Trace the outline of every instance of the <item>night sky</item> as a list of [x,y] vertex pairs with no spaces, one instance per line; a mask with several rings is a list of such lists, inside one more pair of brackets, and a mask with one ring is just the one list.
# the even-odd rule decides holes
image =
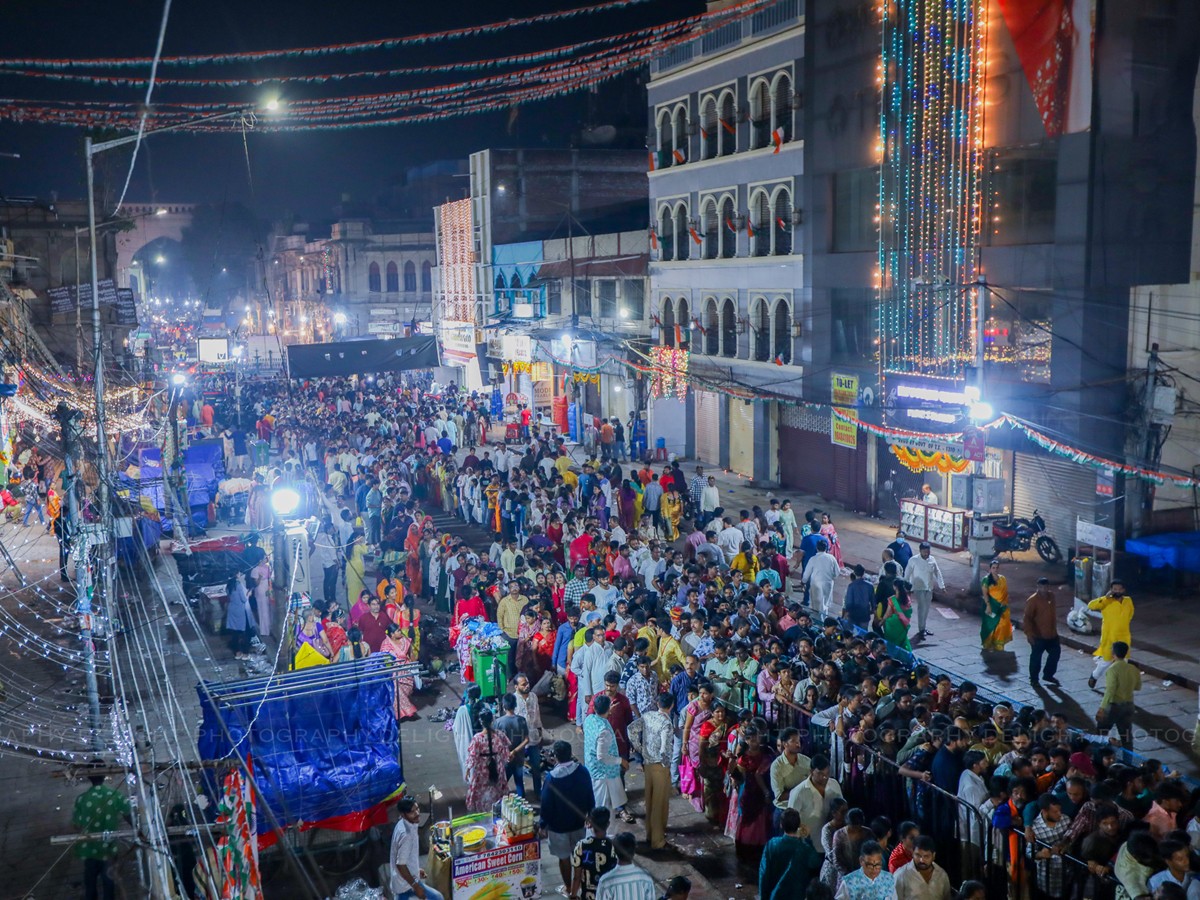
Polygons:
[[[128,199],[167,202],[244,201],[267,219],[289,212],[312,219],[324,219],[343,194],[366,202],[400,179],[407,167],[435,159],[458,158],[488,146],[565,145],[582,124],[605,125],[625,114],[627,124],[643,127],[637,114],[641,99],[631,78],[590,100],[583,93],[523,107],[512,135],[506,133],[507,111],[492,112],[440,122],[317,133],[250,133],[250,176],[239,135],[161,135],[143,143]],[[335,3],[293,0],[173,0],[163,55],[262,50],[402,36],[586,5],[579,2],[460,3],[456,4],[363,0]],[[655,0],[649,4],[543,26],[510,29],[496,36],[461,39],[418,48],[325,57],[305,61],[273,60],[251,66],[161,67],[159,76],[222,78],[366,70],[488,58],[539,49],[664,22],[702,11],[702,0]],[[162,13],[161,0],[122,0],[105,3],[75,0],[8,0],[0,36],[0,57],[151,57]],[[21,154],[21,159],[0,158],[0,191],[4,196],[83,197],[82,131],[68,127],[0,122],[0,152]],[[141,103],[145,87],[95,86],[0,75],[0,97]],[[285,97],[341,96],[431,84],[411,78],[365,79],[314,86],[285,86]],[[154,100],[261,102],[263,88],[157,88]],[[467,73],[439,76],[442,81],[474,77]]]

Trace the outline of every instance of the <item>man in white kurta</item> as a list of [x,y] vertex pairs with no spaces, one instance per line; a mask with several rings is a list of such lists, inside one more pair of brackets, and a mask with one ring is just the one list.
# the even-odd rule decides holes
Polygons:
[[582,728],[592,696],[604,690],[604,677],[612,651],[604,641],[602,627],[597,627],[584,632],[584,644],[575,651],[571,660],[571,671],[576,675],[577,685],[576,724]]
[[818,551],[811,561],[804,567],[804,583],[809,589],[809,607],[815,611],[819,610],[822,618],[830,615],[834,583],[840,572],[840,568],[834,556],[828,552],[829,545],[825,540],[817,543]]

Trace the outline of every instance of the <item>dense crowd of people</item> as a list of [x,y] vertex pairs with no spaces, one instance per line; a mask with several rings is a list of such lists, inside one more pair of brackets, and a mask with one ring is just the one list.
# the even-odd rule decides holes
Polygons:
[[[986,885],[1045,897],[1199,896],[1197,798],[1153,761],[1133,764],[1108,743],[1071,731],[1060,713],[984,700],[973,685],[922,667],[908,651],[927,633],[931,592],[945,583],[927,544],[914,550],[902,536],[883,550],[878,574],[845,562],[832,516],[814,509],[799,519],[784,498],[734,512],[723,509],[717,483],[698,466],[623,460],[611,422],[597,427],[593,453],[527,421],[519,442],[491,441],[488,400],[450,388],[434,394],[386,376],[370,381],[261,386],[251,398],[257,434],[276,448],[279,463],[255,476],[250,519],[280,482],[317,484],[321,525],[312,549],[323,595],[296,628],[295,643],[334,661],[384,652],[402,661],[422,660],[420,603],[444,615],[455,628],[472,619],[496,623],[509,640],[507,692],[490,705],[470,688],[453,724],[471,810],[486,809],[511,789],[524,795],[527,773],[568,897],[604,897],[604,864],[628,865],[628,837],[606,837],[612,817],[629,824],[640,817],[625,788],[630,767],[640,767],[646,787],[641,802],[649,852],[667,847],[667,801],[679,794],[733,841],[741,859],[758,863],[762,897],[836,896],[840,898],[982,896]],[[984,582],[983,650],[1004,647],[1012,632],[1005,578],[995,562]],[[1131,684],[1128,638],[1101,644],[1106,709],[1123,717]],[[489,546],[471,546],[436,527],[435,511],[480,526],[493,536]],[[582,760],[543,726],[542,709],[562,714],[583,742]],[[1057,655],[1046,635],[1030,677],[1054,680]],[[399,718],[413,715],[411,675],[395,701]]]

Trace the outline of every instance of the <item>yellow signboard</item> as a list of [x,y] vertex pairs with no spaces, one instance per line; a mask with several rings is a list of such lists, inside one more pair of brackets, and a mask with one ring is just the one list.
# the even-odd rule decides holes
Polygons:
[[[854,423],[844,421],[831,410],[831,442],[836,445],[847,447],[853,449],[857,449],[857,427]],[[856,419],[856,412],[852,409],[839,408],[837,411]]]
[[[839,413],[855,418],[858,394],[858,376],[834,373],[831,377],[831,401]],[[838,417],[836,413],[831,410],[831,440],[832,444],[857,449],[857,426]]]
[[835,373],[831,377],[831,401],[834,406],[843,407],[856,407],[858,396],[858,377],[854,375],[847,375]]

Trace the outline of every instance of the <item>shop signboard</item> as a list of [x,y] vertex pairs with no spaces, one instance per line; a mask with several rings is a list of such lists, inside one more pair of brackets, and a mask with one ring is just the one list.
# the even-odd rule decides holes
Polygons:
[[831,410],[831,440],[832,444],[853,449],[857,448],[857,426],[841,417],[837,413],[855,418],[858,395],[858,379],[857,375],[833,373],[831,377],[831,399],[834,410]]
[[983,429],[972,426],[964,429],[962,438],[964,457],[968,460],[974,462],[984,462],[986,458],[986,434]]
[[452,861],[453,900],[533,900],[541,895],[540,865],[541,845],[539,840],[532,840],[461,856]]
[[[853,449],[857,449],[857,426],[852,422],[848,422],[831,412],[831,440],[832,444]],[[857,419],[856,411],[852,409],[838,409],[842,413]]]

